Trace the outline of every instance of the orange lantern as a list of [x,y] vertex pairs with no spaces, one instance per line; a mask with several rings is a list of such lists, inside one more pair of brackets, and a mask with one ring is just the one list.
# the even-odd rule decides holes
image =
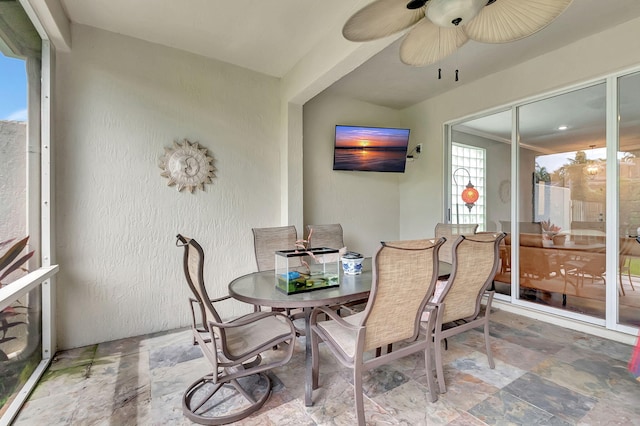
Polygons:
[[[457,187],[458,183],[456,178],[456,174],[461,171],[466,173],[469,179],[468,183],[461,193],[461,197],[466,206],[470,211],[475,205],[479,198],[479,193],[478,191],[471,182],[471,176],[468,170],[462,167],[457,169],[453,172],[453,179]],[[460,223],[459,220],[458,207],[459,203],[456,203],[456,223]]]
[[470,212],[472,208],[479,199],[479,192],[475,188],[473,184],[469,181],[465,188],[462,192],[461,197]]

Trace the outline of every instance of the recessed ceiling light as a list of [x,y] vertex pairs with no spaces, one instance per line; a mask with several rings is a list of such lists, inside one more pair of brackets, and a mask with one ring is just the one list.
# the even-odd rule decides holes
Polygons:
[[558,130],[567,130],[568,128],[568,126],[566,125],[562,125],[558,127]]

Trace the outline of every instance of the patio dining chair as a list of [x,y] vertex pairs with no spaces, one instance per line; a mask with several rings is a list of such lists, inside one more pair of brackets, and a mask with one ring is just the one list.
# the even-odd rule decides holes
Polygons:
[[[491,369],[495,368],[489,341],[489,321],[492,301],[495,292],[487,290],[491,283],[500,265],[499,246],[506,234],[502,233],[485,233],[465,236],[461,235],[453,243],[453,258],[452,271],[448,280],[438,282],[432,299],[428,304],[422,318],[425,322],[424,327],[429,339],[433,336],[436,369],[440,393],[446,393],[442,356],[442,345],[446,338],[480,326],[484,327],[484,337],[488,361]],[[488,296],[485,309],[481,309],[481,302],[484,295]],[[435,315],[435,322],[431,321]]]
[[[294,225],[276,227],[252,228],[254,239],[254,250],[258,271],[276,270],[275,252],[281,250],[290,250],[296,248],[297,235],[297,231]],[[293,320],[304,318],[302,313],[299,309],[294,312],[290,309],[272,308],[271,311],[284,312]],[[300,258],[295,257],[289,259],[289,265],[293,267],[301,266]],[[300,324],[296,328],[299,335],[304,335],[304,328]],[[256,305],[255,310],[261,310],[261,307]]]
[[[192,314],[192,329],[194,344],[198,345],[211,365],[211,372],[203,376],[188,387],[183,396],[182,405],[184,415],[190,420],[199,424],[216,425],[231,423],[244,418],[261,408],[271,395],[272,383],[266,372],[271,369],[286,364],[293,355],[295,332],[292,322],[283,313],[269,312],[255,312],[230,320],[223,320],[216,309],[222,301],[227,300],[230,296],[213,299],[209,298],[204,279],[204,250],[195,240],[178,235],[176,245],[184,248],[183,267],[187,283],[193,295],[189,300]],[[262,354],[269,350],[269,362],[263,362]],[[278,344],[281,349],[272,351]]]
[[[340,363],[352,369],[357,420],[359,425],[364,425],[363,373],[395,360],[417,352],[424,353],[431,402],[437,399],[431,365],[431,341],[420,330],[420,317],[434,289],[438,274],[438,251],[445,240],[417,240],[382,243],[373,258],[373,276],[370,294],[364,311],[342,318],[333,309],[326,307],[315,308],[311,314],[312,376],[306,379],[311,381],[312,389],[318,388],[319,359],[319,342],[323,341]],[[374,349],[398,343],[395,351],[375,356],[371,354]],[[329,320],[318,321],[318,314],[325,314]]]
[[[312,247],[326,247],[340,250],[340,254],[337,257],[336,261],[340,261],[340,256],[346,252],[343,236],[343,229],[341,224],[324,224],[320,225],[306,225],[307,235],[309,235],[312,231]],[[339,313],[343,312],[354,313],[361,310],[362,306],[367,302],[367,299],[359,299],[346,302],[337,307]]]
[[[563,306],[567,303],[567,292],[568,284],[572,286],[576,296],[584,297],[592,291],[593,287],[589,288],[586,284],[591,286],[597,282],[602,282],[602,289],[606,288],[606,237],[602,231],[593,231],[599,233],[596,235],[587,234],[579,236],[578,242],[582,242],[582,244],[575,243],[562,260],[564,275]],[[620,282],[621,290],[623,284]]]
[[257,228],[252,229],[254,240],[254,250],[258,271],[275,270],[275,252],[281,250],[294,249],[297,238],[297,231],[294,225],[289,226]]
[[324,224],[320,225],[306,225],[307,235],[309,235],[312,231],[312,247],[326,247],[340,250],[345,246],[343,236],[343,227],[339,224]]
[[631,267],[632,261],[640,255],[640,251],[637,247],[637,242],[634,238],[620,237],[619,258],[619,279],[620,291],[622,296],[626,295],[622,278],[623,274],[627,275],[631,289],[635,291],[631,273]]
[[435,229],[435,238],[445,237],[446,241],[440,249],[439,256],[440,260],[448,263],[452,263],[452,249],[453,243],[458,235],[471,235],[476,233],[479,224],[455,224],[437,223]]

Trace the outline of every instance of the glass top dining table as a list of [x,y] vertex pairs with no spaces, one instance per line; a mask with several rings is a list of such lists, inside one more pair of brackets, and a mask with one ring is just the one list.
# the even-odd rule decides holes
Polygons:
[[[365,258],[362,273],[357,275],[345,275],[340,267],[339,286],[299,293],[286,294],[276,288],[276,279],[274,270],[270,270],[251,273],[234,279],[228,286],[230,296],[238,300],[254,305],[274,308],[297,309],[303,309],[305,321],[305,336],[310,335],[310,316],[312,307],[338,305],[367,298],[371,288],[373,274],[371,258]],[[445,279],[450,275],[452,265],[440,260],[438,268],[438,275],[440,279]],[[310,373],[311,365],[311,344],[310,339],[305,339],[306,368]],[[305,383],[305,406],[312,406],[312,392],[311,383]]]

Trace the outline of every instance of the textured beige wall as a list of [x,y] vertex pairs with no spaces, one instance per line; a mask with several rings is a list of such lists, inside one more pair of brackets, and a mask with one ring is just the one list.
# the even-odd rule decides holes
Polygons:
[[[169,48],[82,26],[73,26],[73,51],[57,54],[56,102],[56,247],[61,271],[57,278],[59,347],[67,348],[188,325],[187,291],[180,270],[180,250],[173,245],[177,231],[199,239],[207,252],[208,285],[213,295],[227,294],[227,283],[235,276],[255,270],[250,227],[278,225],[288,214],[282,211],[285,174],[280,162],[299,162],[299,146],[283,156],[283,128],[279,81],[253,72]],[[640,21],[636,20],[468,85],[399,112],[354,101],[320,95],[304,106],[304,223],[342,221],[348,246],[369,255],[381,239],[412,238],[432,235],[435,224],[442,219],[443,123],[458,118],[640,63],[640,53],[635,42],[640,34]],[[362,124],[411,127],[411,144],[424,143],[424,152],[401,176],[392,175],[333,172],[331,166],[334,124],[358,121]],[[174,139],[185,138],[199,141],[215,155],[218,178],[202,192],[178,193],[159,176],[158,159]],[[236,304],[235,312],[247,308]]]
[[[198,239],[205,249],[207,285],[212,297],[228,294],[227,285],[235,277],[255,270],[251,227],[280,226],[280,104],[277,79],[184,52],[84,26],[73,26],[73,51],[57,55],[56,153],[57,236],[56,245],[60,270],[57,279],[59,348],[68,348],[189,325],[188,291],[181,271],[182,250],[174,245],[177,232]],[[174,139],[198,141],[215,157],[216,179],[202,191],[178,193],[161,175],[158,160]],[[244,312],[247,307],[238,303],[225,314]]]
[[413,235],[417,229],[432,230],[437,222],[443,220],[443,193],[444,137],[443,126],[445,122],[458,119],[490,109],[604,76],[608,73],[615,72],[640,66],[640,52],[637,41],[640,37],[640,19],[636,19],[503,71],[466,85],[462,80],[459,88],[425,101],[403,111],[404,118],[418,139],[424,142],[428,159],[425,167],[419,168],[400,182],[400,236],[404,238]]
[[[387,127],[403,127],[399,111],[325,93],[319,95],[304,106],[304,134],[303,138],[304,154],[304,224],[342,223],[345,243],[349,249],[371,256],[381,241],[397,240],[399,236],[399,191],[398,184],[401,174],[396,173],[333,171],[333,156],[335,124]],[[414,164],[408,164],[408,169]]]
[[25,169],[27,148],[26,135],[26,122],[8,121],[0,121],[0,242],[12,238],[21,238],[26,236],[27,223],[26,206],[27,202],[26,197],[26,174]]

